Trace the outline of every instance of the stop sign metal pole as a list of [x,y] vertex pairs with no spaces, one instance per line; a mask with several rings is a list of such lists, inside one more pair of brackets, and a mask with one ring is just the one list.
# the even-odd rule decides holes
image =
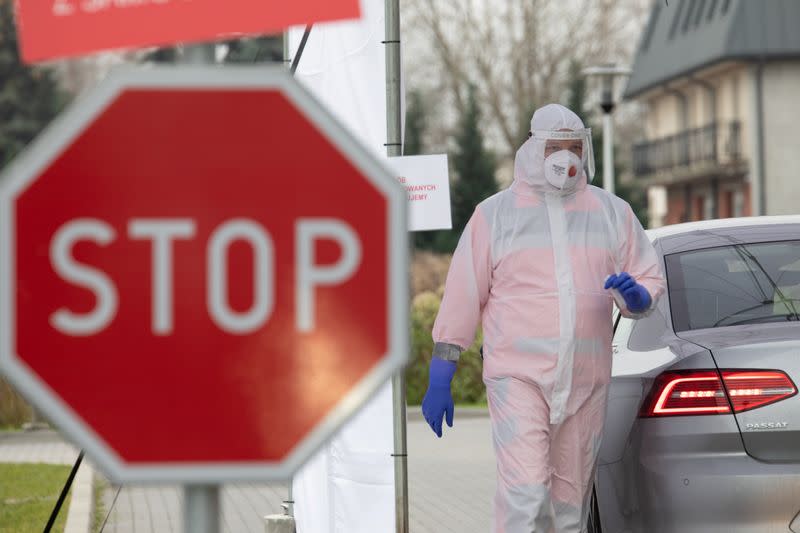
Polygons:
[[[399,0],[385,0],[386,38],[385,36],[386,55],[387,154],[389,157],[402,155],[401,100],[401,68],[400,13]],[[396,533],[408,533],[408,474],[407,455],[406,401],[405,369],[401,369],[393,377],[392,383],[393,387],[394,456],[395,466]]]
[[[220,485],[194,485],[186,484],[184,488],[184,532],[189,533],[221,533],[221,522]],[[198,44],[184,47],[181,63],[198,65],[215,63],[216,48],[215,44]]]
[[[288,480],[287,495],[287,499],[284,503],[285,509],[285,513],[291,518],[291,522],[290,526],[293,531],[295,527],[294,514],[294,489],[293,491],[294,475]],[[287,30],[283,35],[283,58],[284,66],[288,67],[293,74],[296,70],[297,67],[290,57],[289,37],[289,33]],[[310,27],[306,30],[310,32]],[[266,527],[270,527],[269,523]],[[276,525],[275,527],[280,527]]]

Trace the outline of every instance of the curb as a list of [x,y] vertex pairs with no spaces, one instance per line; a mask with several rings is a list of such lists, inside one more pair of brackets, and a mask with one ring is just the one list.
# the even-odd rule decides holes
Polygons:
[[14,444],[64,442],[63,438],[55,431],[51,429],[38,429],[34,430],[0,430],[0,444]]
[[93,484],[94,472],[91,466],[84,460],[79,468],[70,491],[72,495],[66,518],[64,533],[91,533],[94,502],[93,493]]
[[[457,419],[464,419],[485,418],[489,417],[489,413],[488,408],[476,407],[460,407],[456,404],[453,418]],[[406,407],[406,416],[408,421],[417,421],[424,420],[421,410],[421,406],[416,405],[412,406],[410,405]]]

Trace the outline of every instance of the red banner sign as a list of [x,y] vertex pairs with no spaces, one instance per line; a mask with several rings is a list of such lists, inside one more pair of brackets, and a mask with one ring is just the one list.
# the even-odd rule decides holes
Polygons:
[[297,0],[290,2],[277,0],[16,0],[21,53],[25,62],[34,62],[107,50],[206,41],[232,35],[277,33],[292,25],[356,18],[360,16],[359,0]]

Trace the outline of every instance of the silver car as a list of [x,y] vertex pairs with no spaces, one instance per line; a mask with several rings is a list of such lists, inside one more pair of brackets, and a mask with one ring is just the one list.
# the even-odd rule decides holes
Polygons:
[[756,533],[800,531],[800,398],[797,394],[800,377],[800,216],[732,219],[675,225],[648,232],[661,259],[669,289],[649,318],[638,321],[615,317],[614,360],[604,438],[600,453],[589,530],[593,533],[651,532]]

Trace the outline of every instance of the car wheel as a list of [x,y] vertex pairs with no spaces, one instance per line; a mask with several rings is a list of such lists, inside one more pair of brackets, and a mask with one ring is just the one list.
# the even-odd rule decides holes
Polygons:
[[593,486],[587,525],[587,529],[588,533],[602,533],[602,529],[600,519],[599,508],[596,495],[596,488]]

